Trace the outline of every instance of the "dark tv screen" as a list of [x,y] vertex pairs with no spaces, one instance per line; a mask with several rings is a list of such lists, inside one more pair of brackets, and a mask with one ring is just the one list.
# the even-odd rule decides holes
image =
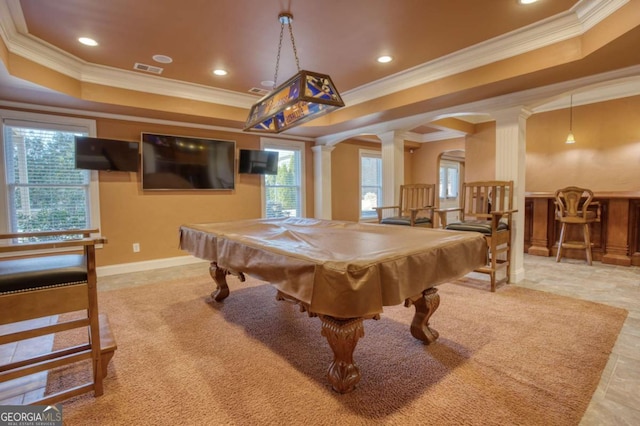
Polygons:
[[134,142],[108,139],[84,136],[75,136],[75,167],[79,169],[133,172],[138,172],[139,156],[139,142]]
[[239,173],[276,175],[278,171],[278,151],[250,150],[240,149],[239,167]]
[[142,190],[232,190],[235,186],[235,142],[231,141],[146,133],[142,133]]

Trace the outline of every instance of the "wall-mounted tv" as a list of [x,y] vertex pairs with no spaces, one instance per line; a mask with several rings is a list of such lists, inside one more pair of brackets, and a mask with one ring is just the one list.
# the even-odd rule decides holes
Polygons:
[[253,150],[241,149],[240,152],[238,169],[239,173],[276,175],[278,171],[278,151]]
[[148,133],[142,133],[142,190],[233,190],[235,186],[235,141],[220,140]]
[[139,158],[139,142],[134,142],[117,140],[84,136],[75,136],[75,167],[79,169],[133,172],[138,172]]

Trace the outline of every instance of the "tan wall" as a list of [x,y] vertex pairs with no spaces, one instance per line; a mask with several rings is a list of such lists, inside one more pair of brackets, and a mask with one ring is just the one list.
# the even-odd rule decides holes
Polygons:
[[[404,182],[408,184],[413,183],[412,178],[413,180],[414,168],[414,162],[412,161],[413,155],[410,150],[405,148],[404,153]],[[415,154],[415,150],[414,151]]]
[[495,179],[495,158],[496,154],[495,147],[496,142],[495,127],[495,122],[481,123],[476,125],[476,133],[472,135],[467,136],[465,147],[465,172],[464,181],[470,182]]
[[[110,240],[98,254],[99,266],[124,263],[185,255],[177,246],[179,225],[187,223],[214,222],[235,219],[260,217],[260,197],[259,176],[236,175],[236,191],[141,191],[140,173],[99,172],[102,233]],[[256,136],[180,128],[173,126],[162,126],[115,120],[99,119],[97,123],[97,136],[125,140],[139,141],[141,131],[178,135],[235,140],[237,148],[258,148],[259,142]],[[132,253],[132,245],[135,241],[142,247],[139,253]]]
[[[359,175],[360,170],[359,163],[359,149],[365,149],[381,151],[381,144],[354,140],[348,140],[337,144],[332,153],[332,219],[337,220],[360,221],[360,209],[359,202],[360,198]],[[422,165],[415,162],[414,159],[421,148],[411,153],[409,149],[405,149],[404,156],[404,181],[412,184],[416,168],[421,169]]]
[[331,198],[332,208],[332,219],[337,220],[359,221],[360,215],[360,203],[359,173],[360,169],[359,162],[359,149],[381,150],[380,144],[351,140],[338,143],[331,154],[332,184]]
[[[181,224],[224,221],[261,217],[261,179],[259,175],[237,174],[235,191],[141,191],[140,175],[136,173],[100,171],[99,178],[101,233],[109,240],[98,252],[96,258],[98,266],[105,266],[188,255],[178,248],[178,229]],[[98,137],[135,141],[140,141],[141,133],[146,132],[229,140],[236,141],[236,148],[260,149],[259,136],[253,134],[217,131],[100,118],[96,120]],[[313,156],[311,144],[307,143],[306,158],[306,215],[312,217],[314,212],[313,193]],[[141,251],[133,254],[132,243],[139,243]]]
[[465,165],[463,181],[491,180],[495,178],[495,122],[476,124],[476,133],[463,138],[452,139],[425,143],[410,156],[413,171],[410,182],[415,183],[436,183],[438,179],[438,160],[440,155],[448,151],[456,151],[461,150],[465,152]]
[[564,144],[569,130],[569,110],[565,109],[536,114],[527,119],[527,147],[525,188],[527,192],[552,192],[559,188],[572,185],[586,187],[596,191],[640,191],[640,96],[636,96],[573,108],[573,131],[577,144],[570,145]]
[[438,159],[441,153],[448,151],[465,149],[465,140],[462,138],[449,140],[425,143],[418,149],[415,149],[413,154],[411,154],[410,160],[413,172],[410,183],[436,183],[438,178]]
[[[99,172],[102,234],[110,241],[99,254],[97,259],[100,266],[180,256],[187,254],[178,249],[178,229],[181,224],[191,223],[214,222],[261,217],[261,177],[256,175],[237,174],[235,191],[141,191],[140,174],[131,173]],[[214,131],[105,119],[97,119],[97,133],[99,137],[138,141],[143,131],[156,133],[232,140],[236,141],[236,148],[259,149],[259,137],[251,134]],[[313,164],[312,153],[309,146],[306,153],[307,215],[313,217]],[[142,247],[139,253],[132,253],[132,245],[135,241]]]
[[[359,148],[380,150],[380,144],[349,140],[338,144],[332,152],[332,219],[339,220],[359,221]],[[466,145],[464,138],[426,143],[417,148],[413,149],[413,154],[409,149],[405,149],[405,174],[404,178],[406,183],[436,183],[438,172],[437,164],[439,155],[444,152],[454,150],[464,150]],[[481,138],[489,138],[489,132],[483,132],[481,136],[476,136],[474,143],[483,148],[477,150],[475,165],[477,170],[476,175],[483,175],[482,168],[485,162],[489,161],[494,165],[494,159],[485,159],[486,146],[496,139],[493,135],[488,143]]]

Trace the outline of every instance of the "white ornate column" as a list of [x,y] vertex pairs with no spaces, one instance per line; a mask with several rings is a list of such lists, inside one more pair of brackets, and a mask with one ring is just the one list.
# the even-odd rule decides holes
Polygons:
[[382,177],[383,205],[389,206],[394,205],[398,202],[398,193],[400,185],[404,183],[404,132],[392,131],[376,135],[380,138],[382,147],[381,153],[382,157]]
[[531,115],[531,111],[519,107],[501,111],[493,115],[496,119],[496,165],[495,175],[497,180],[514,180],[514,206],[518,211],[513,218],[510,282],[516,283],[524,279],[524,267],[523,263],[524,241],[525,193],[526,125],[527,118]]
[[331,153],[336,146],[316,145],[311,148],[314,154],[314,218],[332,220],[332,210],[331,197],[332,193],[331,164]]

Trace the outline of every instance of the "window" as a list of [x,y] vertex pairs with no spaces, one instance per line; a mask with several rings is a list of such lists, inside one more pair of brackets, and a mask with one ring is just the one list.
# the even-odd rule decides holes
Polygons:
[[361,198],[360,203],[361,207],[361,211],[360,215],[362,219],[377,217],[376,212],[374,208],[380,206],[382,199],[382,160],[381,153],[377,151],[364,150],[360,150],[360,178]]
[[3,232],[15,233],[20,232],[43,231],[99,227],[97,172],[75,169],[74,135],[95,135],[95,121],[0,110],[2,121],[2,142],[0,146],[2,154],[0,182],[4,188],[0,203],[2,219],[0,226]]
[[305,143],[301,142],[291,142],[262,138],[262,149],[269,151],[278,151],[278,175],[264,175],[263,217],[267,218],[282,217],[304,217],[304,175],[303,171]]
[[459,178],[459,163],[452,161],[441,161],[440,170],[440,179],[439,196],[441,199],[458,198]]

